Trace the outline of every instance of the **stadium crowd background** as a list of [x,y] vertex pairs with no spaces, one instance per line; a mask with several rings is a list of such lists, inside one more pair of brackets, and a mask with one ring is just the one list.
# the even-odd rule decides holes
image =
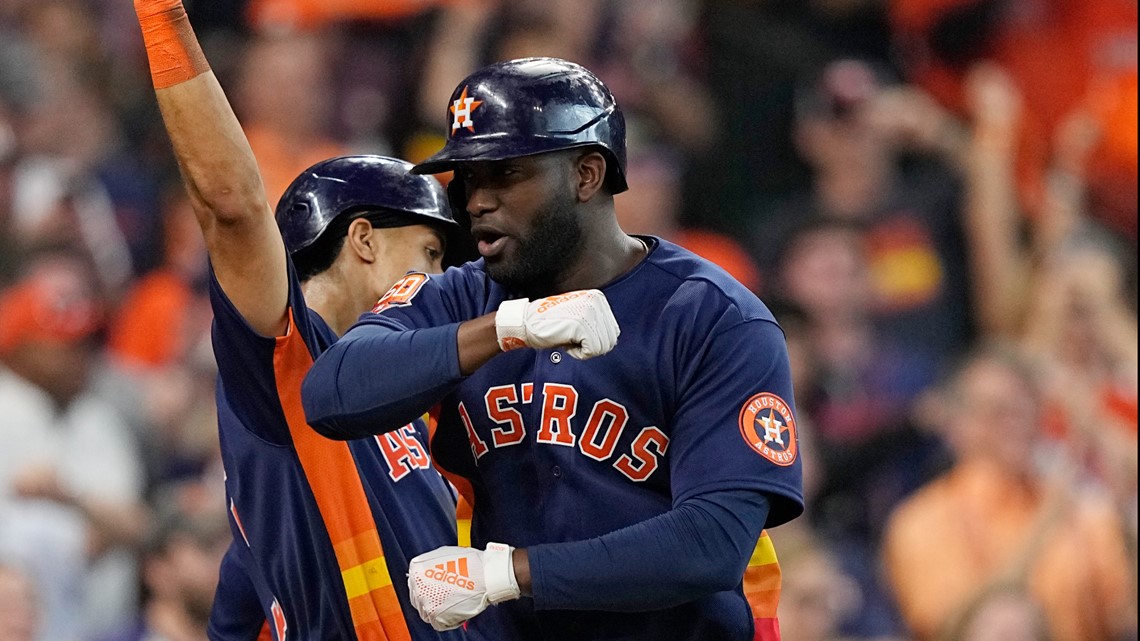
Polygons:
[[[484,63],[534,54],[577,60],[598,73],[620,99],[630,125],[629,193],[616,199],[625,230],[669,238],[719,263],[768,302],[785,328],[793,359],[808,504],[806,517],[772,532],[784,573],[781,621],[785,641],[971,639],[1116,641],[1136,638],[1137,462],[1137,3],[1124,0],[185,0],[208,57],[240,115],[274,200],[300,170],[325,157],[350,152],[394,154],[417,161],[441,146],[447,96],[462,76]],[[0,0],[0,641],[135,639],[145,627],[165,641],[201,640],[219,559],[229,539],[216,437],[204,250],[159,119],[131,2],[115,0]]]

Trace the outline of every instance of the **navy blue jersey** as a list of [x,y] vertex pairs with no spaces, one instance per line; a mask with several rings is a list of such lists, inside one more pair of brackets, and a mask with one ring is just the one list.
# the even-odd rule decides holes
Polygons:
[[[421,419],[378,437],[340,443],[322,438],[306,425],[300,403],[300,385],[313,360],[337,338],[329,326],[305,305],[300,286],[290,262],[289,323],[286,335],[276,338],[263,337],[252,330],[230,302],[215,279],[211,277],[210,296],[215,318],[211,337],[218,366],[217,405],[228,502],[236,544],[223,567],[219,595],[242,595],[241,581],[252,583],[275,641],[332,641],[461,640],[462,632],[438,633],[422,622],[408,602],[405,575],[411,557],[456,542],[454,493],[433,467],[428,456],[426,424]],[[213,620],[211,630],[231,629],[234,622]],[[215,619],[233,608],[214,608]],[[226,581],[235,582],[227,593]]]
[[[716,266],[671,243],[648,237],[650,256],[623,276],[602,287],[622,332],[615,349],[603,356],[581,362],[556,349],[520,349],[499,355],[468,377],[459,376],[454,363],[439,376],[451,386],[441,402],[439,425],[431,445],[438,465],[469,480],[475,500],[471,542],[479,548],[491,540],[519,547],[591,539],[663,515],[688,499],[723,491],[762,492],[768,500],[767,528],[784,523],[802,512],[801,472],[789,365],[783,334],[768,310],[756,297]],[[642,613],[547,611],[535,583],[535,597],[492,607],[469,622],[470,635],[500,641],[532,639],[751,640],[754,623],[741,587],[666,610]],[[488,277],[481,260],[408,285],[396,300],[384,301],[360,322],[399,331],[450,325],[491,313],[513,295]],[[365,384],[353,390],[341,384],[338,396],[376,393]]]

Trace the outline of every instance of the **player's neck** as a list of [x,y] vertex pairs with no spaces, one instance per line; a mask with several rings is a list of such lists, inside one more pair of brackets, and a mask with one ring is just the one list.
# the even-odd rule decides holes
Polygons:
[[586,237],[576,258],[553,285],[553,291],[543,293],[548,295],[577,290],[599,288],[615,280],[631,270],[645,258],[648,252],[648,246],[641,241],[625,234],[615,222],[611,225],[604,225],[595,230]]
[[368,303],[356,305],[356,296],[352,295],[351,289],[344,286],[329,274],[318,274],[304,283],[302,289],[308,308],[317,313],[330,327],[339,336],[343,335],[366,309]]

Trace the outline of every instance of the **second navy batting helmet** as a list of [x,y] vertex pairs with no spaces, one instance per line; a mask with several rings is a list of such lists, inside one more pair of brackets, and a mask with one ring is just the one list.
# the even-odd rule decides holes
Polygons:
[[410,221],[457,229],[457,224],[452,215],[444,189],[435,178],[411,174],[412,164],[402,160],[376,155],[339,156],[322,161],[305,170],[292,182],[279,201],[275,216],[288,252],[293,254],[311,245],[335,219],[344,214],[381,211],[407,215]]
[[493,161],[579,147],[598,146],[607,157],[607,185],[614,194],[627,190],[626,175],[625,118],[608,88],[590,71],[579,65],[556,58],[526,58],[491,65],[476,71],[459,84],[452,96],[448,111],[449,134],[444,149],[414,167],[415,173],[438,173],[454,169],[457,163],[472,161]]

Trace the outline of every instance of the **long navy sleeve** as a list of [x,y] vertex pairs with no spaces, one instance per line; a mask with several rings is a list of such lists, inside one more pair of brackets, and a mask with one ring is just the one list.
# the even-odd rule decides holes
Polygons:
[[398,429],[420,416],[442,399],[463,378],[460,372],[457,341],[458,323],[423,329],[402,329],[382,323],[356,325],[316,360],[302,384],[302,400],[307,422],[319,433],[329,438],[347,440]]
[[692,601],[716,592],[731,590],[739,584],[768,514],[768,502],[764,495],[756,491],[733,490],[707,493],[685,500],[666,513],[652,519],[590,540],[540,545],[528,548],[535,609],[634,611],[657,610]]

